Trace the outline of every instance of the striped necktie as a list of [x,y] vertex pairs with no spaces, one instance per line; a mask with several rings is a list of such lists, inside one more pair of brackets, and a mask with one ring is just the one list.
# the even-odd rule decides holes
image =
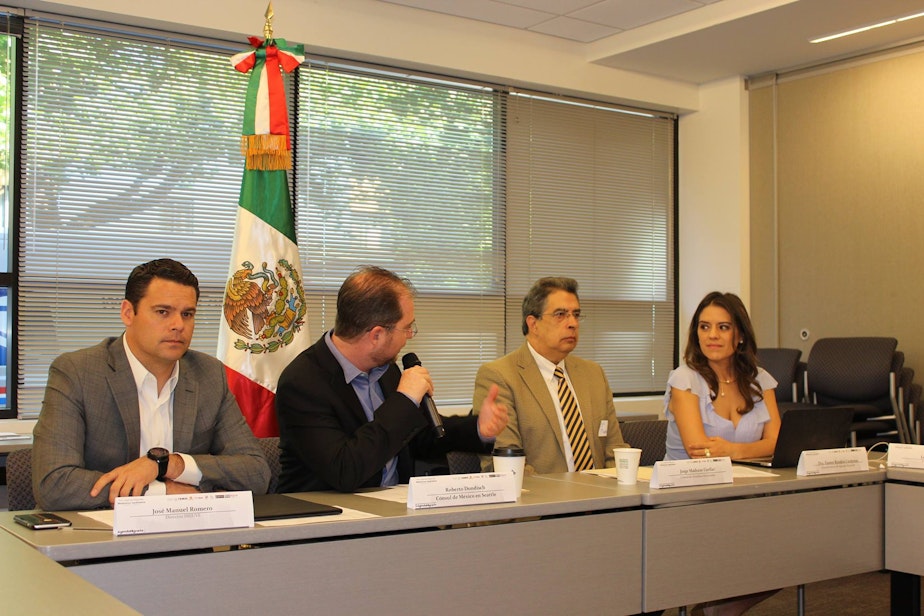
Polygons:
[[561,367],[555,367],[554,376],[559,379],[558,388],[558,394],[567,434],[571,446],[575,471],[580,471],[593,468],[593,460],[584,424],[577,404]]

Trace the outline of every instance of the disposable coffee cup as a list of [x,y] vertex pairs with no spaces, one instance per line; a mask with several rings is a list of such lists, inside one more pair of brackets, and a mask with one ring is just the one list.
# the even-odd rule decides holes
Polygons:
[[637,474],[642,450],[638,448],[614,448],[614,455],[617,474],[617,483],[627,485],[633,485],[637,483]]
[[522,448],[514,447],[496,447],[492,452],[494,472],[501,472],[510,473],[514,476],[516,493],[521,495],[522,489],[523,477],[525,470],[525,453]]

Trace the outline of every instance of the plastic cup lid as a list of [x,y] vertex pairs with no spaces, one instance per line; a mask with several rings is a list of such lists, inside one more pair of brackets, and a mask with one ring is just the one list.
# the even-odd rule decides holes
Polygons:
[[495,447],[492,453],[493,456],[506,457],[525,456],[525,452],[522,448],[509,446],[507,447]]

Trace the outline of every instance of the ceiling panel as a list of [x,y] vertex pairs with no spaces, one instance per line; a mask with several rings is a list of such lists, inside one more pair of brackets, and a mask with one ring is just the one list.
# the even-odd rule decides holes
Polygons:
[[736,75],[747,76],[807,66],[889,48],[924,41],[924,17],[820,44],[808,43],[811,38],[924,11],[924,0],[381,0],[393,4],[446,14],[462,19],[531,31],[538,37],[564,38],[582,44],[577,51],[589,62],[698,84]]

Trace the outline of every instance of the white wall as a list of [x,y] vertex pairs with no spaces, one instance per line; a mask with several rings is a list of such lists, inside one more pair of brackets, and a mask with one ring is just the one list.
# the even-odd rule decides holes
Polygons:
[[749,248],[749,195],[748,118],[747,93],[742,79],[734,78],[708,84],[700,87],[700,111],[681,116],[679,127],[679,263],[679,298],[680,347],[682,352],[688,324],[700,300],[712,290],[737,293],[748,306],[750,293]]

